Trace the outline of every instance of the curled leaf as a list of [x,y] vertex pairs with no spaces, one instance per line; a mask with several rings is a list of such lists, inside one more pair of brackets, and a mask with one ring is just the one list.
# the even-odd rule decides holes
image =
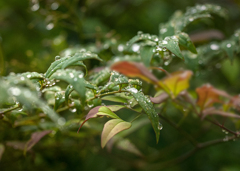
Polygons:
[[131,127],[131,123],[129,122],[124,121],[120,119],[113,119],[111,120],[106,123],[105,124],[102,132],[101,139],[101,147],[104,148],[106,144],[113,136],[122,131],[130,128]]

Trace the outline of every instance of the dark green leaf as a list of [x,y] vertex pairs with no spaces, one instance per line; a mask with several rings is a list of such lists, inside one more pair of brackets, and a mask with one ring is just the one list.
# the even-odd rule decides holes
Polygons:
[[189,50],[193,53],[197,54],[197,53],[196,49],[189,36],[189,35],[183,32],[180,33],[176,36],[179,40],[179,44],[183,46]]
[[142,61],[145,65],[147,67],[149,67],[152,59],[152,57],[155,52],[154,49],[155,51],[155,47],[153,46],[142,46],[140,49],[140,54]]

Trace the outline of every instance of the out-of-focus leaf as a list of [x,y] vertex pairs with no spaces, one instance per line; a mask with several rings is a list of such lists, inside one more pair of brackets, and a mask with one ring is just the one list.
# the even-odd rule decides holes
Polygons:
[[223,73],[226,78],[226,79],[232,83],[234,83],[237,78],[238,80],[238,77],[240,72],[239,63],[240,65],[239,60],[235,59],[232,63],[231,65],[231,61],[227,60],[222,61],[221,68],[222,73]]
[[140,31],[139,30],[138,35],[134,36],[132,39],[127,42],[127,46],[131,46],[132,45],[136,42],[142,40],[151,40],[149,41],[157,42],[158,40],[158,36],[154,35],[147,34],[149,33],[144,34]]
[[120,105],[108,105],[107,107],[112,111],[114,112],[124,108],[126,108],[126,106]]
[[108,69],[110,68],[105,68],[107,69],[104,69],[94,75],[91,82],[96,85],[102,84],[101,83],[106,81],[110,78],[111,74],[110,70]]
[[116,144],[117,148],[123,150],[134,154],[138,156],[142,156],[140,157],[144,156],[142,154],[132,142],[128,139],[123,139],[119,140]]
[[1,159],[5,149],[4,145],[0,143],[0,162],[1,160]]
[[26,142],[18,141],[7,141],[6,144],[7,146],[12,147],[15,149],[24,150]]
[[143,64],[139,63],[123,61],[122,62],[118,62],[112,65],[111,68],[111,69],[121,73],[129,77],[138,77],[148,82],[156,84],[158,81],[158,80]]
[[155,47],[153,46],[142,46],[140,49],[140,54],[142,61],[146,67],[149,67],[150,65],[151,59],[152,61],[152,57],[155,52],[154,49],[155,51]]
[[28,78],[29,79],[44,79],[44,78],[43,74],[42,74],[35,72],[24,72],[26,73],[22,73],[21,75]]
[[111,120],[106,123],[105,124],[102,132],[101,139],[101,147],[104,148],[106,144],[113,136],[122,131],[130,128],[131,127],[131,123],[129,122],[124,121],[120,119],[113,119]]
[[36,132],[32,133],[31,138],[26,144],[25,147],[25,152],[28,151],[46,135],[52,132],[52,130],[44,130],[46,131]]
[[105,116],[117,119],[120,119],[117,115],[110,110],[107,106],[98,106],[90,110],[86,116],[85,120],[83,122],[79,128],[78,132],[80,130],[84,123],[88,120],[92,118],[96,118],[98,116]]
[[219,95],[218,91],[214,87],[209,84],[205,84],[207,85],[203,85],[203,86],[196,89],[197,95],[198,93],[198,98],[197,103],[198,105],[201,109],[202,110],[213,105],[213,103],[220,102]]
[[78,71],[71,69],[67,69],[65,70],[59,70],[54,73],[50,78],[51,79],[55,78],[53,79],[61,80],[65,81],[72,85],[75,90],[76,91],[77,91],[80,96],[81,101],[82,105],[84,103],[86,98],[85,95],[86,91],[85,84],[85,78],[84,80],[82,71]]
[[169,96],[167,93],[164,92],[162,93],[156,97],[150,97],[151,102],[156,103],[154,104],[159,104],[165,101]]
[[61,104],[63,104],[65,101],[65,97],[61,92],[57,92],[56,94],[55,92],[55,101],[54,110],[57,110]]
[[107,95],[109,96],[105,96],[101,98],[102,100],[113,101],[114,102],[127,103],[127,99],[125,99],[125,98],[113,95]]
[[193,53],[197,54],[197,53],[196,49],[189,36],[187,33],[182,32],[177,35],[176,36],[179,40],[179,44],[183,46]]
[[236,43],[233,41],[228,40],[221,43],[221,48],[225,51],[231,62],[232,64],[233,62],[234,56],[234,52],[236,47]]
[[240,116],[233,113],[227,112],[221,111],[223,110],[218,110],[214,108],[209,108],[205,110],[203,110],[202,114],[203,112],[202,118],[203,120],[206,116],[211,115],[219,115],[225,117],[231,118],[235,118],[240,119]]
[[57,92],[61,91],[61,88],[58,86],[51,86],[53,87],[48,87],[43,89],[42,92],[43,93],[48,91]]
[[184,56],[183,56],[179,47],[178,41],[179,43],[179,41],[176,36],[172,36],[170,37],[165,37],[165,39],[161,42],[161,46],[166,48],[178,57],[184,60]]
[[184,71],[181,71],[172,73],[170,76],[168,76],[162,80],[159,81],[159,85],[170,95],[174,98],[182,91],[188,88],[189,86],[189,80],[193,74],[192,71],[188,70]]
[[222,39],[224,38],[224,34],[218,30],[212,29],[210,30],[206,30],[194,33],[189,35],[192,42],[196,43],[200,42],[209,41],[213,39],[223,40]]
[[160,133],[160,129],[158,127],[159,123],[159,119],[158,115],[153,106],[153,105],[148,97],[146,97],[143,93],[138,91],[137,89],[133,88],[128,88],[127,91],[129,91],[131,94],[136,100],[142,108],[146,113],[148,117],[152,124],[152,126],[155,132],[156,136],[156,140],[158,143]]

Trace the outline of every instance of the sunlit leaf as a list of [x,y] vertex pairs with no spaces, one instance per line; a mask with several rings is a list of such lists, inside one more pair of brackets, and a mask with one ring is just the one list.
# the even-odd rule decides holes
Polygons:
[[85,82],[82,71],[78,71],[71,69],[67,69],[65,70],[59,70],[54,73],[50,78],[53,79],[53,78],[58,80],[62,80],[67,82],[72,85],[76,92],[80,95],[81,103],[84,103],[86,98],[85,96],[86,90],[85,85],[84,87]]
[[189,80],[193,74],[192,71],[188,70],[184,71],[182,71],[171,73],[171,75],[159,81],[160,86],[170,95],[174,98],[182,91],[187,89],[189,86]]
[[131,123],[130,122],[126,122],[120,119],[113,119],[111,120],[106,123],[105,124],[102,132],[101,139],[101,147],[104,148],[106,144],[113,136],[122,131],[130,128],[131,127]]
[[157,78],[142,64],[140,63],[136,63],[132,62],[122,61],[123,62],[118,62],[112,65],[111,68],[111,69],[116,71],[129,77],[138,77],[148,82],[154,83],[158,82]]
[[156,140],[158,143],[160,132],[160,131],[158,127],[159,123],[159,119],[158,115],[153,106],[153,105],[148,97],[146,97],[143,93],[138,91],[137,89],[133,88],[128,88],[127,91],[129,91],[131,94],[136,100],[142,108],[146,113],[148,117],[152,124],[152,126],[155,132],[156,136]]

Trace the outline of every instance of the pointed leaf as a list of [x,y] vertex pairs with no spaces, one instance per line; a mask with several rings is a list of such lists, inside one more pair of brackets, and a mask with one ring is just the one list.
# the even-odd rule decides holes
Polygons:
[[168,76],[162,80],[159,81],[160,86],[169,94],[174,98],[182,91],[187,89],[189,86],[189,80],[191,77],[193,73],[189,70],[185,70],[187,71],[181,71],[172,73],[170,76]]
[[143,156],[142,154],[136,146],[128,139],[120,139],[122,140],[118,141],[116,145],[117,147],[118,148],[125,151],[129,152],[142,157]]
[[71,69],[67,69],[65,70],[59,70],[54,73],[50,78],[51,79],[55,78],[53,79],[61,80],[65,81],[72,85],[75,90],[76,91],[77,91],[80,96],[81,101],[82,105],[84,103],[86,98],[85,95],[86,90],[85,85],[85,78],[84,80],[82,71],[78,71]]
[[158,115],[153,106],[153,105],[148,97],[144,96],[144,94],[143,93],[138,91],[137,89],[133,88],[128,88],[127,91],[129,91],[131,94],[136,100],[146,113],[148,117],[152,124],[152,126],[155,132],[156,136],[156,140],[158,143],[160,132],[160,130],[158,128],[159,123],[159,119]]
[[132,39],[127,42],[127,46],[131,46],[132,45],[136,42],[142,40],[149,40],[155,42],[159,41],[158,40],[158,37],[156,35],[152,35],[148,34],[149,33],[144,34],[140,31],[139,30],[138,35],[134,36]]
[[184,60],[184,58],[182,54],[178,44],[178,40],[176,36],[170,36],[172,37],[167,37],[161,42],[161,46],[165,47],[166,48],[178,57]]
[[155,52],[154,49],[155,51],[155,47],[153,46],[142,46],[140,49],[140,54],[142,61],[146,67],[149,67],[152,59],[152,57]]
[[221,43],[221,48],[225,51],[231,62],[232,64],[234,57],[234,55],[236,44],[234,41],[228,41],[230,40],[226,41],[225,41]]
[[131,127],[131,123],[130,122],[126,122],[120,119],[113,119],[109,121],[108,121],[104,126],[101,137],[101,147],[104,148],[106,144],[113,136],[122,131],[130,128]]
[[156,103],[154,104],[159,104],[165,101],[169,96],[168,94],[163,92],[164,93],[162,93],[156,97],[150,97],[151,102]]
[[111,69],[121,73],[129,77],[138,77],[148,82],[154,83],[158,82],[158,80],[143,64],[139,63],[123,61],[122,62],[118,62],[112,65],[111,68]]
[[177,35],[176,36],[179,40],[179,44],[183,46],[193,53],[197,54],[197,53],[196,49],[189,36],[189,35],[183,32],[182,32]]
[[108,69],[110,68],[108,68],[101,70],[102,71],[96,73],[93,77],[92,82],[93,84],[97,85],[101,84],[101,83],[106,81],[110,78],[111,74],[110,70]]
[[28,78],[29,79],[44,79],[44,78],[43,74],[42,74],[35,72],[24,72],[26,73],[22,73],[21,75]]
[[61,104],[62,105],[65,101],[65,96],[62,96],[64,95],[60,92],[56,92],[58,93],[55,93],[55,101],[54,110],[57,110]]
[[113,101],[114,102],[127,103],[127,99],[125,99],[125,98],[113,95],[107,95],[109,96],[105,96],[101,98],[102,100]]

